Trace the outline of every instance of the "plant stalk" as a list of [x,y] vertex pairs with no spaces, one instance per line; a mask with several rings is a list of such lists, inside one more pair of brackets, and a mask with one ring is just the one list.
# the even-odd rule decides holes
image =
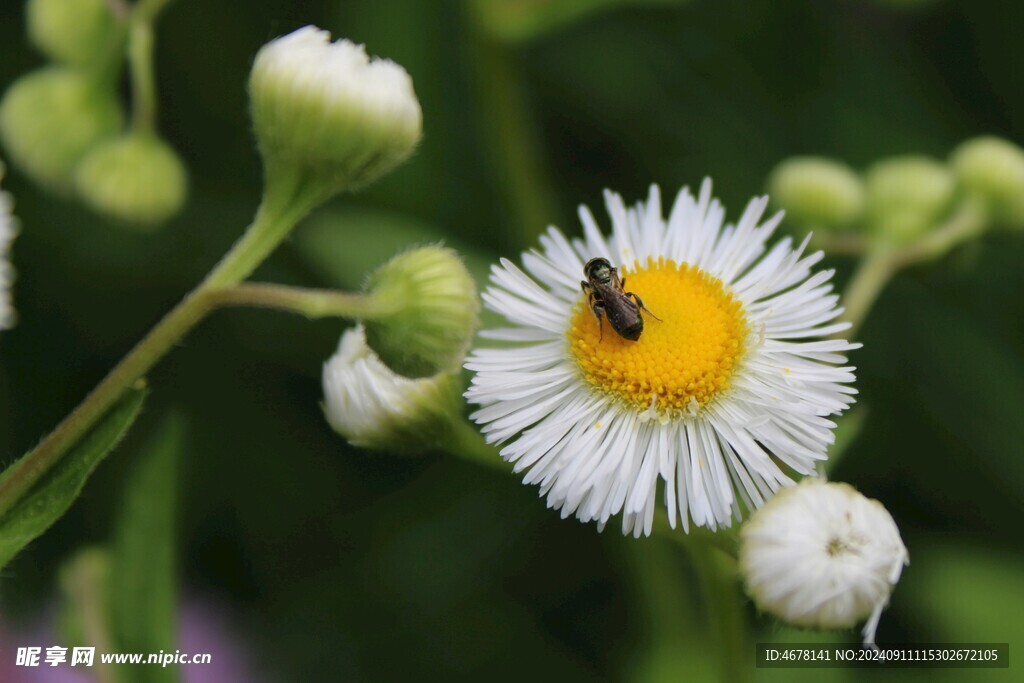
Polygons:
[[0,478],[0,517],[7,513],[119,399],[125,391],[144,375],[186,334],[214,307],[215,300],[207,296],[209,292],[235,284],[247,277],[257,267],[310,208],[302,202],[271,202],[269,193],[249,228],[207,277],[163,318],[150,331],[109,373],[64,420],[31,451],[4,471]]

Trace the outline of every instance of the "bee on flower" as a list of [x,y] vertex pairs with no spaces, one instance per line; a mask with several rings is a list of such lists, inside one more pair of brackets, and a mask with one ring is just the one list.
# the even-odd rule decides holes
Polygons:
[[[550,507],[603,528],[613,515],[622,514],[623,533],[650,535],[660,486],[671,526],[720,528],[759,506],[797,475],[811,474],[834,439],[832,419],[854,403],[854,373],[844,354],[859,345],[828,337],[847,328],[831,284],[832,271],[812,271],[823,255],[785,238],[768,244],[783,216],[761,221],[768,198],[753,199],[735,224],[726,224],[724,207],[711,196],[711,181],[705,181],[696,197],[683,188],[665,219],[658,188],[653,186],[647,200],[629,208],[617,194],[606,193],[612,234],[604,234],[588,208],[579,209],[585,236],[571,240],[554,227],[540,238],[540,247],[522,254],[522,268],[504,258],[493,269],[483,302],[506,319],[509,325],[480,333],[486,342],[472,352],[465,366],[474,373],[466,398],[480,408],[472,415],[490,443],[504,444],[500,453],[529,484],[538,484]],[[653,314],[636,339],[603,331],[592,297],[579,287],[586,263],[605,258],[627,282],[625,290]]]

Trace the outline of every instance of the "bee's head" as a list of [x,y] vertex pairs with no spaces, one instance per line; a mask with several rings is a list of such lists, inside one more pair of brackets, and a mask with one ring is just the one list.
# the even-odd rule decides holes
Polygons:
[[587,278],[601,283],[606,283],[611,281],[614,269],[609,261],[601,257],[589,259],[584,268],[584,271]]

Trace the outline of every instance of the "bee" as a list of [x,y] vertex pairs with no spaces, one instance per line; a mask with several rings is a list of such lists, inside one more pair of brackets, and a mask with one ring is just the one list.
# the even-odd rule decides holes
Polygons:
[[584,267],[584,273],[587,279],[581,282],[581,289],[588,298],[588,305],[598,321],[600,333],[599,339],[603,341],[603,321],[606,316],[612,328],[623,338],[634,341],[638,340],[644,328],[644,323],[641,310],[660,321],[644,304],[638,295],[624,290],[626,280],[620,277],[618,272],[607,259],[599,257],[589,260]]

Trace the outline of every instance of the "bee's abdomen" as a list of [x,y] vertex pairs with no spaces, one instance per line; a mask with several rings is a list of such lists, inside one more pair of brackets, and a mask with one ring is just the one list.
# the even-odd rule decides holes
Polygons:
[[636,323],[633,324],[618,330],[621,336],[632,341],[637,341],[641,335],[644,327],[642,319],[638,319]]
[[643,320],[638,311],[629,306],[619,306],[608,309],[608,315],[609,321],[617,333],[624,338],[635,341],[639,338],[643,330],[644,324]]

